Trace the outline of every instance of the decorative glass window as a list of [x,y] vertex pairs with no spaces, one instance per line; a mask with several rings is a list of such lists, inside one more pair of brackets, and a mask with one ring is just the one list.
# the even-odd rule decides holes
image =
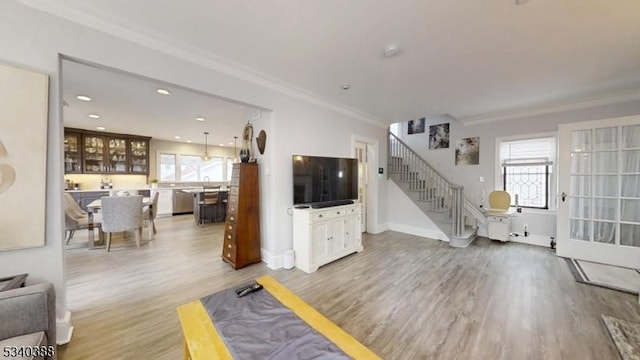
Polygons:
[[511,195],[511,205],[530,208],[549,209],[551,201],[551,187],[553,172],[553,166],[556,156],[556,137],[550,136],[539,138],[522,140],[502,141],[500,145],[500,162],[503,180],[503,189]]

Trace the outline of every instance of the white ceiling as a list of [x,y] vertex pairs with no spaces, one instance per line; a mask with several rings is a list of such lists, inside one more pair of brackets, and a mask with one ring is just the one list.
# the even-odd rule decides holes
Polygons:
[[[243,127],[251,113],[251,109],[245,106],[217,98],[213,96],[128,74],[78,63],[64,59],[62,70],[63,99],[67,105],[63,107],[64,126],[94,130],[100,125],[110,132],[150,136],[156,139],[185,142],[190,139],[193,143],[203,144],[205,140],[204,131],[209,132],[207,144],[230,146],[234,141],[233,136],[240,136]],[[76,95],[85,95],[91,97],[93,101],[88,102],[77,100]],[[160,95],[156,91],[159,87],[170,91],[171,95]],[[101,119],[88,118],[88,114],[99,114]],[[204,118],[204,122],[195,121],[196,116]],[[181,139],[174,138],[179,135]]]
[[[68,14],[80,12],[154,38],[207,52],[215,61],[236,64],[246,71],[262,74],[389,123],[426,115],[447,113],[463,121],[608,97],[614,101],[619,94],[640,96],[640,0],[530,0],[519,6],[512,0],[454,1],[438,0],[350,0],[281,0],[277,1],[155,0],[134,1],[126,0],[58,0],[52,7],[65,7]],[[400,46],[403,52],[395,58],[383,58],[384,46],[394,43]],[[41,1],[22,0],[36,8]],[[342,84],[351,84],[351,90],[341,90]]]

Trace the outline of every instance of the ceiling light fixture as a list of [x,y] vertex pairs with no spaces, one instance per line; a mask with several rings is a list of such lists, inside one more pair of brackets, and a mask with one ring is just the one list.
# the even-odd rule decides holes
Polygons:
[[174,136],[175,139],[181,139],[181,136]]
[[205,149],[204,153],[201,158],[202,158],[203,161],[209,161],[211,158],[208,153],[208,148],[207,137],[209,134],[209,132],[204,132],[205,138]]
[[88,102],[92,100],[89,96],[83,95],[78,95],[75,97],[79,100],[83,101]]
[[192,143],[192,140],[186,140],[187,143]]
[[106,130],[106,128],[101,126],[96,127],[97,130],[101,130],[102,131]]
[[237,140],[238,136],[234,136],[234,157],[233,161],[234,163],[238,163],[239,161],[237,154]]
[[391,45],[386,46],[383,53],[384,55],[384,57],[393,57],[399,54],[400,50],[400,49],[397,45],[393,44],[389,44]]
[[89,114],[88,117],[94,119],[99,119],[101,116],[97,114]]
[[351,86],[347,84],[343,85],[342,84],[342,89],[345,90],[349,90]]
[[159,94],[164,95],[168,95],[172,93],[168,90],[161,88],[159,88],[155,91]]
[[200,122],[204,122],[206,120],[202,117],[196,117],[195,120]]

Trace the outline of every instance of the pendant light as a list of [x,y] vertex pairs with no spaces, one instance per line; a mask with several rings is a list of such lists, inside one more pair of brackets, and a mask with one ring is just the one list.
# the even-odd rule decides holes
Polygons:
[[204,132],[205,138],[205,149],[204,153],[201,158],[203,161],[207,161],[211,160],[211,158],[208,153],[208,148],[207,137],[209,134],[209,132]]
[[237,154],[237,140],[238,136],[234,136],[234,156],[233,161],[234,163],[238,163],[239,161]]

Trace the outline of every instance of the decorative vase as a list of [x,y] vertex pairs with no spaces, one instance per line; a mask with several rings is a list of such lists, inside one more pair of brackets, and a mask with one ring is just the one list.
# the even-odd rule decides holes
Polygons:
[[250,157],[250,152],[248,148],[246,148],[243,146],[240,151],[239,154],[241,162],[246,163],[249,161]]
[[240,151],[240,156],[241,162],[249,162],[251,155],[251,149],[253,134],[253,129],[252,125],[248,122],[245,126],[243,132],[243,142],[242,147]]

